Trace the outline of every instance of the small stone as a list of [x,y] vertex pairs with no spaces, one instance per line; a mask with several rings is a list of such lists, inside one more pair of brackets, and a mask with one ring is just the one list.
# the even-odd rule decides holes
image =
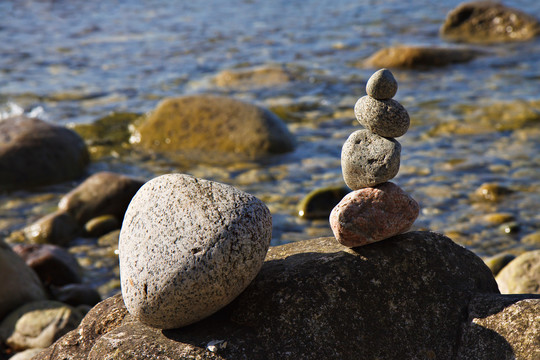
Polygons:
[[387,69],[380,69],[371,76],[368,81],[366,87],[366,91],[369,96],[375,99],[381,100],[385,100],[393,98],[396,93],[398,88],[398,84],[393,75],[391,71]]
[[328,218],[331,211],[341,200],[344,196],[350,192],[350,189],[344,186],[330,186],[316,189],[307,194],[300,202],[298,206],[298,216],[307,219],[311,219]]
[[368,96],[364,96],[357,101],[355,105],[354,110],[357,119],[362,126],[374,133],[384,137],[400,137],[406,133],[410,124],[410,118],[408,113],[404,107],[398,102],[392,99],[384,100],[379,100]]
[[113,215],[102,215],[92,219],[85,224],[84,229],[87,236],[94,237],[98,237],[106,234],[112,231],[119,229],[121,225],[117,218]]
[[512,254],[508,253],[501,253],[496,255],[495,255],[484,260],[485,264],[489,267],[495,277],[506,265],[516,258],[516,256]]
[[343,145],[341,156],[341,162],[344,181],[352,190],[357,190],[363,188],[377,185],[385,182],[395,177],[399,171],[400,163],[401,146],[397,140],[391,138],[387,138],[374,134],[367,130],[359,130],[352,133]]
[[332,211],[330,218],[331,227],[335,237],[339,243],[348,247],[355,247],[365,245],[386,239],[409,230],[419,214],[419,204],[398,186],[390,182],[387,182],[372,188],[366,188],[354,191],[347,195]]
[[496,277],[500,292],[503,294],[540,294],[540,250],[534,250],[522,254],[513,260],[500,271]]
[[123,298],[130,313],[141,322],[154,327],[164,329],[177,328],[194,323],[212,314],[228,304],[240,294],[256,276],[263,262],[271,239],[272,221],[270,212],[264,203],[255,197],[228,185],[180,174],[168,174],[156,178],[143,185],[128,207],[120,234],[119,245],[120,274]]
[[535,246],[540,246],[540,231],[536,231],[538,232],[531,233],[523,237],[521,240],[522,243]]
[[480,187],[476,189],[472,197],[475,200],[489,201],[495,202],[499,201],[507,195],[512,193],[512,190],[506,187],[496,183],[483,183]]
[[59,210],[39,219],[34,223],[23,229],[26,238],[30,243],[37,244],[52,244],[62,246],[66,246],[79,235],[80,229],[75,220],[69,213]]

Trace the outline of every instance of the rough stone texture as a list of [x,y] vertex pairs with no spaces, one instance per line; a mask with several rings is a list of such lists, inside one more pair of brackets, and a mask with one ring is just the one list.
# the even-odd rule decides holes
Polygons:
[[517,9],[511,8],[496,2],[488,1],[476,1],[459,4],[460,5],[448,13],[445,21],[440,30],[441,36],[449,40],[455,41],[475,43],[488,43],[529,40],[540,34],[540,25],[537,19]]
[[0,272],[1,276],[0,287],[0,319],[16,308],[28,302],[46,299],[46,293],[36,273],[29,267],[25,264],[24,260],[13,251],[4,241],[0,239]]
[[7,316],[4,319],[0,325],[0,337],[12,350],[19,351],[31,348],[44,348],[49,346],[66,333],[76,328],[83,317],[78,311],[71,307],[62,303],[54,301],[45,300],[43,301],[32,302],[18,308]]
[[328,218],[332,209],[340,202],[342,198],[350,192],[350,189],[344,186],[330,186],[316,189],[307,194],[300,202],[298,205],[298,215],[303,218],[310,219]]
[[409,230],[418,216],[419,212],[419,204],[399,187],[390,181],[372,188],[367,188],[354,191],[347,195],[342,200],[332,211],[330,218],[330,224],[335,237],[341,244],[350,247],[360,246],[383,240]]
[[260,66],[260,67],[236,69],[232,70],[225,70],[219,73],[214,79],[215,84],[220,87],[241,88],[241,89],[274,86],[284,84],[289,82],[292,80],[292,76],[285,68],[278,66]]
[[446,66],[457,63],[462,63],[470,61],[485,53],[476,49],[454,48],[436,48],[412,46],[397,46],[395,47],[383,48],[362,62],[361,65],[365,66],[378,68],[383,67],[391,68],[418,69],[422,69]]
[[64,249],[53,245],[27,244],[18,244],[13,249],[16,253],[23,258],[27,265],[31,267],[36,272],[43,284],[51,284],[59,286],[74,283],[80,283],[81,279],[80,275],[81,271],[79,264],[74,256]]
[[348,187],[355,190],[383,183],[395,177],[399,171],[400,163],[401,146],[397,140],[382,137],[367,130],[357,130],[351,134],[344,144],[342,149],[341,158],[342,171],[344,180]]
[[88,152],[84,141],[74,132],[66,128],[50,124],[34,118],[29,118],[21,116],[0,120],[0,190],[11,190],[51,184],[73,179],[82,175],[89,160]]
[[144,185],[134,197],[126,213],[119,240],[121,286],[126,306],[135,317],[144,323],[160,328],[173,328],[188,325],[212,314],[233,300],[253,279],[261,267],[271,239],[272,223],[270,212],[264,203],[255,197],[231,186],[180,174],[169,174],[155,178]]
[[494,359],[501,360],[535,360],[540,359],[540,323],[539,319],[540,309],[540,296],[528,295],[479,295],[472,299],[469,309],[469,318],[464,326],[457,358],[459,360],[490,360]]
[[393,75],[391,71],[387,69],[380,69],[371,76],[368,81],[366,85],[366,89],[367,95],[373,98],[380,100],[385,100],[393,98],[396,93],[398,89],[398,84]]
[[80,234],[81,230],[73,217],[69,213],[59,210],[41,218],[32,224],[23,229],[25,237],[29,242],[36,244],[52,244],[62,246],[66,246]]
[[283,121],[271,112],[263,108],[226,97],[203,95],[195,95],[177,98],[170,98],[162,101],[151,115],[138,129],[138,134],[133,138],[139,140],[143,147],[156,151],[167,152],[184,152],[201,161],[214,162],[241,158],[254,158],[271,154],[288,152],[294,150],[294,138]]
[[404,107],[398,102],[392,99],[384,100],[378,100],[368,96],[364,96],[357,101],[354,108],[355,115],[360,124],[375,134],[385,137],[400,137],[406,133],[410,124],[410,118],[408,113]]
[[503,268],[498,274],[496,278],[501,293],[506,294],[521,294],[525,293],[530,294],[540,294],[540,250],[536,250],[534,251],[530,251],[520,255]]
[[100,172],[91,176],[78,186],[63,197],[59,203],[59,209],[72,215],[76,220],[79,226],[83,227],[85,223],[92,219],[102,215],[114,215],[120,223],[122,221],[126,210],[132,198],[144,182],[130,177],[109,172]]
[[[455,359],[462,325],[466,320],[469,300],[476,293],[498,293],[496,284],[489,270],[477,256],[442,235],[428,232],[413,232],[354,250],[340,245],[332,238],[308,240],[270,248],[265,263],[253,283],[231,304],[212,316],[190,326],[179,329],[160,331],[136,322],[126,311],[119,296],[110,298],[97,305],[100,311],[92,310],[77,329],[40,354],[36,359],[90,359],[107,358],[114,354],[122,354],[124,359],[157,358],[192,359],[343,359]],[[115,312],[115,323],[99,333],[87,325],[110,324],[111,312]],[[207,350],[217,340],[225,341],[227,346],[215,346],[215,353]]]

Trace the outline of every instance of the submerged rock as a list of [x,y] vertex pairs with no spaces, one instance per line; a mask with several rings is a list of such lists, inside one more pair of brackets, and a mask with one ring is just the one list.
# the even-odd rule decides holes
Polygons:
[[420,47],[418,46],[397,46],[395,47],[383,48],[361,63],[361,65],[370,67],[401,68],[426,68],[446,66],[451,64],[468,62],[483,54],[481,51],[472,49],[454,48]]
[[33,118],[18,116],[0,120],[0,190],[11,190],[52,184],[74,179],[82,175],[89,161],[89,156],[85,143],[74,131]]
[[81,233],[81,229],[76,222],[76,221],[69,213],[59,210],[41,218],[32,224],[23,229],[25,237],[30,243],[37,244],[52,244],[62,246],[66,246]]
[[448,13],[445,21],[440,30],[440,33],[443,38],[454,41],[477,43],[489,43],[530,40],[540,34],[540,24],[536,18],[521,11],[496,2],[488,1],[474,1],[472,2],[463,3]]
[[272,223],[270,212],[262,201],[231,186],[180,174],[168,174],[153,179],[145,184],[134,197],[126,213],[119,240],[120,272],[123,296],[130,313],[142,322],[155,327],[166,329],[185,326],[211,315],[229,303],[244,290],[258,272],[266,254],[271,239]]
[[281,66],[259,66],[259,67],[228,70],[221,71],[214,79],[215,84],[220,87],[244,88],[269,87],[284,84],[290,82],[292,79],[291,73]]
[[344,186],[330,186],[332,187],[327,187],[316,189],[307,194],[300,202],[298,205],[298,215],[303,218],[310,219],[328,218],[332,210],[341,200],[345,196],[352,190]]
[[119,295],[103,301],[90,311],[79,327],[40,354],[36,359],[101,359],[115,353],[122,353],[125,359],[155,358],[159,356],[174,358],[223,359],[406,359],[421,358],[454,359],[459,345],[459,338],[466,319],[470,299],[477,294],[498,294],[497,286],[489,270],[477,256],[443,236],[428,232],[412,232],[361,248],[349,249],[340,245],[331,237],[298,242],[270,248],[264,265],[252,284],[231,304],[210,317],[187,327],[164,331],[146,326],[128,315]]
[[271,112],[260,107],[227,97],[204,95],[195,95],[182,97],[165,99],[137,130],[137,134],[133,137],[142,147],[156,151],[174,153],[180,151],[207,162],[214,162],[232,157],[255,158],[266,155],[289,152],[293,150],[295,141],[284,122]]

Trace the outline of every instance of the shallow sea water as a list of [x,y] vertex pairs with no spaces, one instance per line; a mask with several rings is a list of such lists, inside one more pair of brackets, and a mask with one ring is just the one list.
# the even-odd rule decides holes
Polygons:
[[[136,152],[126,152],[103,157],[90,166],[89,173],[108,170],[149,179],[165,172],[182,172],[231,184],[262,198],[272,211],[274,220],[273,245],[331,234],[327,220],[307,220],[297,217],[296,204],[313,189],[342,183],[339,157],[342,145],[350,133],[360,128],[354,119],[353,105],[365,92],[365,82],[376,69],[362,68],[353,65],[380,49],[391,45],[464,46],[445,42],[437,33],[447,13],[461,1],[348,1],[344,0],[286,1],[240,0],[188,2],[118,0],[106,2],[30,1],[0,1],[0,117],[23,113],[63,125],[90,123],[112,112],[148,113],[164,97],[198,93],[224,94],[272,108],[278,105],[297,109],[285,119],[299,142],[295,152],[256,162],[219,166],[187,166]],[[420,203],[422,210],[414,228],[443,232],[483,257],[506,251],[519,253],[536,247],[522,242],[522,237],[540,230],[540,38],[529,42],[474,46],[489,53],[469,63],[434,69],[393,71],[400,88],[395,98],[410,112],[412,123],[409,132],[399,139],[403,149],[400,174],[394,180]],[[55,209],[60,196],[78,184],[74,182],[49,187],[0,195],[0,235],[5,237]],[[294,72],[294,81],[271,87],[220,89],[211,80],[222,70],[268,65],[283,65]],[[78,239],[71,248],[88,271],[88,279],[105,295],[112,289],[103,284],[117,277],[115,247],[99,246],[96,239]],[[512,191],[494,202],[474,194],[484,183],[494,183]],[[540,18],[540,2],[533,0],[503,2]],[[511,221],[495,223],[490,214],[510,213]],[[531,114],[522,127],[514,124],[524,111]]]

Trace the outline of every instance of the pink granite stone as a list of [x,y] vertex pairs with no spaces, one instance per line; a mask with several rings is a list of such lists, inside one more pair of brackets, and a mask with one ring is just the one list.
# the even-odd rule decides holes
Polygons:
[[345,196],[341,201],[332,211],[330,217],[330,224],[335,237],[339,243],[348,247],[357,247],[386,239],[409,230],[419,214],[419,204],[398,186],[390,182],[386,182],[376,186],[360,189],[352,192]]

